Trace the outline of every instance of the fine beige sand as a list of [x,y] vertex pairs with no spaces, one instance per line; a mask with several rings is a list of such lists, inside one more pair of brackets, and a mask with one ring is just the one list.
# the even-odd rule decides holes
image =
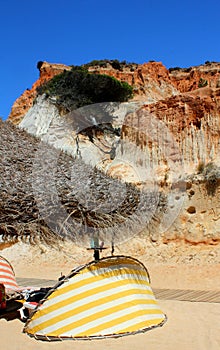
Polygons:
[[[3,319],[0,320],[0,329],[1,349],[8,350],[42,350],[47,349],[66,350],[70,349],[83,350],[91,349],[98,350],[117,350],[122,349],[131,350],[135,349],[142,350],[216,350],[220,349],[220,303],[196,302],[190,302],[170,300],[159,300],[159,304],[168,318],[164,326],[149,331],[143,334],[127,336],[122,338],[101,340],[83,341],[68,340],[60,342],[48,342],[38,341],[21,332],[24,325],[20,320],[7,321]],[[220,291],[220,248],[216,246],[195,247],[171,244],[154,246],[141,240],[134,241],[120,247],[116,247],[116,254],[124,254],[129,251],[129,255],[139,259],[148,268],[151,278],[151,284],[152,288],[187,289]],[[66,274],[74,267],[92,259],[91,253],[82,248],[70,247],[64,247],[60,250],[43,247],[30,247],[21,243],[3,250],[0,254],[12,262],[17,277],[43,278],[56,279],[61,273]]]

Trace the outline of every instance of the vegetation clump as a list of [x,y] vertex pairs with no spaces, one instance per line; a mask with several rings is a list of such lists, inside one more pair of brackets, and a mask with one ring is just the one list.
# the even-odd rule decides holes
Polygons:
[[197,167],[197,174],[202,174],[204,170],[205,166],[205,164],[202,160],[201,163],[200,161]]
[[72,67],[71,71],[67,71],[55,76],[50,80],[37,88],[37,93],[41,95],[45,93],[47,97],[51,97],[55,99],[55,104],[68,112],[89,104],[105,102],[124,102],[133,97],[133,88],[128,83],[119,81],[113,77],[103,74],[97,74],[88,72],[88,70],[81,66],[73,67]]
[[208,195],[215,195],[215,193],[219,185],[220,181],[220,169],[212,162],[210,162],[206,164],[204,162],[200,162],[197,168],[197,170],[198,174],[202,174],[204,177],[206,185],[206,188]]
[[104,68],[108,68],[108,66],[112,67],[114,69],[121,71],[123,71],[124,68],[130,68],[130,70],[134,70],[134,68],[137,68],[138,64],[133,62],[127,62],[126,60],[120,61],[117,59],[110,60],[108,59],[105,59],[101,60],[93,60],[81,66],[87,69],[91,67],[97,67]]
[[208,81],[202,78],[199,79],[198,87],[200,88],[204,87],[208,85]]
[[204,174],[206,182],[206,187],[208,195],[210,195],[214,196],[217,189],[219,185],[220,177],[220,169],[213,163],[211,162],[207,164],[204,169]]
[[169,68],[169,70],[170,74],[172,71],[181,70],[181,68],[179,67],[173,67]]

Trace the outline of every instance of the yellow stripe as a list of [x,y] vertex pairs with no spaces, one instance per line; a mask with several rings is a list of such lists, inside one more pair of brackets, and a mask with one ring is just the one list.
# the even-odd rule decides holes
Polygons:
[[[132,284],[137,282],[131,279],[125,279],[127,280],[123,280],[115,281],[106,285],[101,285],[98,287],[91,289],[89,289],[84,292],[79,293],[74,295],[74,289],[70,290],[73,291],[73,295],[71,297],[67,298],[47,307],[46,306],[47,300],[42,306],[42,311],[46,314],[58,309],[71,303],[96,294],[107,291],[111,289],[114,289],[121,286],[127,286],[130,288],[132,287],[128,284]],[[141,290],[141,293],[145,292],[146,294],[153,295],[153,293],[151,290],[143,289],[139,288],[139,294]],[[145,284],[148,288],[149,286],[148,282],[143,281],[142,288],[143,288]],[[35,319],[35,313],[31,319]],[[85,288],[86,290],[86,285]]]
[[111,267],[117,267],[119,268],[124,265],[133,265],[138,267],[146,272],[145,268],[139,263],[138,262],[131,259],[122,258],[120,259],[119,258],[112,260],[114,259],[105,260],[101,261],[101,260],[86,267],[85,268],[90,270],[94,270],[106,267],[108,268]]
[[120,333],[134,332],[138,330],[144,330],[146,328],[158,325],[164,321],[165,317],[161,318],[160,318],[149,320],[143,321],[135,324],[135,325],[130,326],[121,330],[120,329]]
[[[48,307],[43,308],[42,310],[38,310],[31,318],[31,322],[35,320],[40,319],[42,315],[43,316],[47,315],[51,312],[57,310],[62,307],[66,306],[72,303],[92,295],[94,295],[94,299],[95,298],[94,291],[89,291],[73,296],[70,298],[66,299]],[[143,290],[135,288],[133,289],[129,289],[122,292],[116,293],[106,297],[96,299],[94,302],[97,302],[97,305],[100,305],[112,300],[121,298],[134,294],[140,294],[153,295],[152,291],[148,290]],[[36,326],[36,327],[38,331],[46,327],[46,322],[50,322],[50,320],[48,320]],[[97,288],[99,293],[105,291],[104,286],[102,286],[98,288],[97,287],[95,295],[97,292]],[[83,312],[84,305],[88,310],[88,305],[93,302],[90,302],[81,306]],[[154,300],[150,299],[152,304],[156,304],[158,303]],[[27,331],[35,333],[36,331],[37,330],[32,331],[32,327]],[[121,281],[120,281],[118,282],[117,283],[117,287],[122,285]],[[126,283],[122,283],[125,285],[126,285]]]
[[[80,306],[74,309],[70,310],[69,311],[49,319],[49,320],[43,322],[32,328],[28,329],[28,332],[32,333],[36,333],[36,332],[48,327],[66,318],[73,316],[82,312],[90,309],[96,306],[106,304],[104,303],[110,302],[114,300],[117,300],[124,297],[137,294],[148,294],[150,293],[143,292],[138,289],[134,289],[132,290],[128,290],[118,293],[112,295],[106,298],[106,297],[101,298]],[[141,303],[157,305],[157,304],[156,300],[146,299],[142,299],[141,298]],[[137,305],[140,300],[131,300],[129,305],[133,304]],[[40,315],[39,319],[42,316]],[[43,311],[39,313],[43,313]],[[67,305],[69,304],[68,302]]]
[[[103,273],[96,276],[92,276],[74,283],[69,284],[68,282],[64,282],[64,284],[67,283],[67,287],[59,287],[49,296],[47,300],[51,300],[63,294],[83,286],[88,287],[89,284],[96,282],[101,281],[106,278],[107,280],[109,277],[109,273]],[[130,279],[126,280],[131,280],[141,284],[146,283],[149,287],[150,283],[139,278],[136,279],[134,278]],[[130,275],[128,274],[137,275],[138,277],[137,272],[138,271],[131,270],[125,272],[125,274]],[[110,277],[115,277],[119,275],[122,275],[122,271],[116,271],[113,273],[115,274]],[[138,274],[142,276],[143,277],[147,277],[146,273],[142,273],[138,272]]]
[[107,277],[116,275],[120,275],[124,273],[129,273],[129,271],[132,271],[133,274],[145,276],[148,280],[148,276],[145,270],[139,268],[137,269],[133,268],[135,267],[128,267],[124,266],[118,267],[120,266],[115,266],[115,269],[111,269],[108,267],[102,267],[102,266],[96,269],[93,266],[91,269],[87,268],[81,272],[81,274],[82,276],[88,273],[93,275],[95,277],[100,275],[101,276]]
[[[137,317],[158,313],[158,309],[156,313],[155,310],[139,310],[137,311],[132,313],[128,315],[125,315],[111,321],[106,322],[94,327],[90,328],[90,329],[75,335],[73,336],[75,337],[90,336],[95,335],[99,335],[102,330],[110,328],[120,324],[127,321],[131,319],[135,319]],[[145,321],[146,327],[148,327],[156,324],[154,319],[150,320],[146,320],[146,324]],[[63,327],[63,329],[60,329],[59,332],[60,335],[72,329],[69,324],[69,327]],[[138,326],[134,324],[134,330],[139,330]],[[57,334],[50,334],[50,336],[56,336],[59,334],[55,333]],[[117,331],[116,334],[121,333],[121,331]],[[162,321],[163,319],[162,318],[158,320]]]
[[[103,329],[107,328],[104,326],[103,328],[103,324],[101,320],[100,322],[98,319],[103,317],[108,316],[116,312],[124,310],[132,306],[130,302],[127,302],[98,312],[91,315],[83,318],[76,322],[73,322],[65,326],[59,328],[52,332],[47,334],[51,336],[56,336],[61,335],[67,332],[84,325],[85,325],[86,328],[86,324],[95,321],[96,319],[98,324],[97,326],[92,328],[92,332],[93,334],[93,329]],[[139,317],[140,315],[151,314],[156,314],[161,313],[161,311],[157,309],[151,309],[147,310],[141,310],[134,312],[136,313],[127,314],[125,317],[126,321],[134,317],[129,316],[134,314],[139,313]],[[118,320],[121,318],[117,318],[107,322],[111,324],[111,327],[119,324]],[[145,301],[141,300],[138,300],[139,303],[145,304]],[[86,332],[87,335],[91,335],[89,330],[89,333]]]

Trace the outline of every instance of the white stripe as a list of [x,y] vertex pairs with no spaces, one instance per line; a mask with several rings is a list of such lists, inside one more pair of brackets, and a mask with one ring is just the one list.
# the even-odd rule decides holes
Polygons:
[[[52,298],[46,301],[46,307],[51,306],[66,299],[73,297],[74,295],[83,294],[81,293],[88,291],[92,291],[94,288],[94,294],[97,295],[104,292],[102,291],[98,293],[97,294],[95,290],[99,287],[102,287],[107,286],[112,283],[117,283],[117,280],[114,278],[107,278],[100,281],[98,281],[88,284],[83,285],[83,286],[78,288],[74,288],[74,286],[72,283],[72,289],[71,290],[67,292]],[[146,290],[152,292],[151,288],[147,285],[144,283],[133,283],[129,281],[126,285],[122,286],[122,290],[128,289],[134,289],[134,288]],[[110,291],[111,294],[113,290],[115,291],[118,287],[111,286]],[[147,282],[145,278],[143,278],[143,282]],[[66,282],[66,286],[69,286],[68,282]],[[124,279],[128,276],[124,275]],[[56,290],[60,291],[60,287]]]
[[[92,285],[96,283],[103,285],[104,280],[106,284],[117,281],[119,280],[118,276],[113,275],[113,276],[104,277],[100,280],[96,281],[96,276],[94,276],[90,273],[88,277],[86,278],[88,279],[92,278],[96,282],[92,282],[86,283],[86,279],[82,278],[83,279],[79,278],[76,282],[75,277],[71,278],[75,281],[72,281],[70,280],[63,283],[65,284],[61,286],[56,289],[62,291],[62,289],[68,286],[72,286],[72,289],[77,290],[79,288],[75,289],[74,285],[78,283],[83,281],[85,282],[84,286],[86,286],[88,290],[88,286]],[[119,275],[121,280],[127,279],[131,279],[143,281],[149,282],[146,276],[140,275],[136,279],[137,275],[136,274],[126,273]]]
[[0,277],[0,281],[2,281],[5,285],[5,283],[9,283],[10,282],[16,285],[17,285],[16,281],[11,279],[7,277],[3,278],[5,279],[1,278]]
[[[96,293],[88,297],[84,298],[72,303],[71,305],[81,306],[98,299],[99,298],[106,298],[109,296],[128,290],[127,286],[120,286],[113,289],[109,289],[103,292],[103,291]],[[45,314],[47,315],[42,316],[35,320],[36,324],[36,325],[48,320],[50,317],[51,313],[55,312],[53,310],[52,312]],[[40,312],[44,312],[44,309],[48,307],[50,300],[39,306],[38,310],[43,310]],[[140,288],[140,284],[133,284],[131,289],[139,289],[140,293],[142,289]],[[155,300],[154,294],[150,295],[151,294],[148,295],[144,297],[147,298],[151,300]],[[69,292],[71,298],[73,291]],[[60,301],[63,301],[62,296]],[[150,292],[151,290],[152,289],[148,288]],[[57,310],[62,310],[62,308],[61,308]],[[142,290],[146,290],[146,287],[145,289]]]
[[[61,335],[70,335],[71,333],[76,335],[77,334],[83,332],[85,332],[94,327],[96,327],[106,322],[110,322],[119,318],[127,315],[129,319],[129,314],[139,311],[140,309],[144,310],[148,310],[148,306],[144,304],[139,304],[113,313],[82,325],[76,328],[75,329],[73,324],[73,326],[72,333],[70,330],[69,332],[60,334]],[[41,332],[45,333],[43,334],[48,334],[52,332],[56,332],[59,328],[64,327],[68,325],[73,322],[75,322],[74,323],[83,318],[74,315],[74,317],[69,318],[66,320],[61,321],[55,324],[44,329],[38,333],[36,334],[42,334]],[[161,312],[158,308],[158,314],[156,313],[152,315],[152,314],[148,316],[148,319],[152,319],[153,315],[158,315],[154,317],[157,318],[159,314],[161,316]],[[139,322],[143,321],[143,316],[138,316]]]
[[[125,302],[131,302],[136,300],[140,298],[140,299],[147,300],[145,299],[151,300],[155,300],[150,294],[149,297],[145,294],[141,294],[141,290],[140,293],[127,296],[120,298],[120,297],[116,300],[115,300],[109,302],[107,301],[100,305],[98,305],[92,308],[90,308],[85,311],[83,311],[74,316],[74,320],[77,320],[84,317],[90,316],[99,311],[102,311],[111,307],[113,307],[121,304]],[[34,327],[41,324],[42,323],[49,320],[54,317],[62,315],[62,314],[71,310],[74,312],[75,308],[83,306],[89,303],[89,302],[96,301],[98,298],[97,294],[92,296],[83,300],[84,301],[80,300],[71,304],[68,304],[67,306],[60,308],[40,317],[35,320],[31,322],[30,328]],[[158,308],[158,305],[153,304],[149,304],[149,309],[154,308]],[[109,291],[107,296],[103,294],[102,297],[105,297],[113,295],[112,291]],[[73,316],[70,316],[70,318],[73,317]]]
[[[140,317],[142,318],[138,317],[132,319],[119,324],[102,330],[96,335],[101,335],[116,334],[121,332],[122,330],[139,323],[142,322],[153,320],[155,320],[159,318],[162,318],[164,321],[165,317],[164,314],[160,313],[162,314],[157,313],[159,314],[144,315]],[[64,333],[65,336],[72,336],[71,331]],[[152,326],[147,326],[137,329],[139,330],[150,327]],[[74,329],[74,332],[75,336],[78,335],[76,334]],[[80,332],[77,333],[79,334]]]
[[14,276],[14,274],[9,266],[4,266],[0,264],[0,273],[5,273],[5,272],[1,270],[6,270]]
[[9,271],[10,272],[4,272],[0,270],[0,275],[4,276],[8,276],[12,278],[11,279],[15,280],[15,278],[13,274]]
[[[146,275],[146,279],[148,283],[149,282],[148,275],[147,277],[147,272],[144,270],[142,266],[135,266],[131,264],[127,264],[121,265],[118,264],[113,266],[100,268],[99,267],[96,271],[90,270],[86,272],[81,271],[72,277],[69,278],[69,283],[72,284],[73,284],[80,281],[85,280],[88,278],[95,277],[106,273],[106,274],[110,275],[112,271],[120,271],[120,270],[125,268],[130,270],[132,269],[137,271],[137,272],[141,271]],[[59,287],[61,289],[65,287],[65,285],[64,284]],[[139,275],[134,273],[131,275],[134,275],[139,278]],[[122,276],[125,274],[120,274],[114,277]],[[89,268],[87,267],[83,268],[85,269],[85,270]],[[129,274],[129,272],[125,273],[128,274]]]

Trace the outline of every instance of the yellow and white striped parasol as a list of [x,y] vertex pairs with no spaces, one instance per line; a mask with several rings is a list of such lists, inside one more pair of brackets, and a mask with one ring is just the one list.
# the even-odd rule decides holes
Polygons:
[[50,340],[63,339],[87,339],[111,337],[115,337],[147,331],[147,330],[164,324],[166,317],[159,307],[151,288],[150,285],[149,275],[144,265],[137,260],[130,257],[120,256],[109,257],[94,261],[74,271],[62,281],[58,283],[37,308],[30,320],[25,324],[24,332],[38,339],[46,339]]

